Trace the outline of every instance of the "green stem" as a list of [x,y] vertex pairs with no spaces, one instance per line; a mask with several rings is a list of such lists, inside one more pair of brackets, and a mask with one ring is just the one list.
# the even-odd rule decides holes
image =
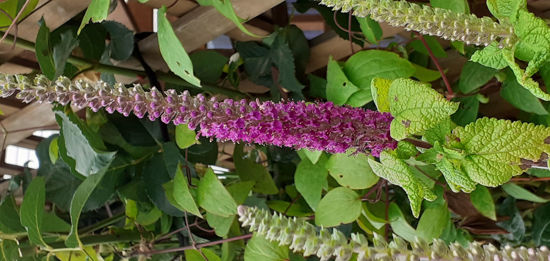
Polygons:
[[[98,72],[109,73],[131,77],[148,77],[145,71],[105,64],[71,55],[66,61],[76,66],[85,67],[93,67],[94,70]],[[223,94],[235,98],[242,98],[246,96],[243,93],[233,90],[216,86],[203,84],[202,87],[198,87],[191,84],[173,74],[162,72],[155,72],[160,80],[181,86],[186,89],[198,91],[203,91]],[[15,42],[16,46],[22,49],[35,52],[35,43],[19,38]],[[13,43],[15,38],[11,35],[9,35],[3,40],[7,43]]]

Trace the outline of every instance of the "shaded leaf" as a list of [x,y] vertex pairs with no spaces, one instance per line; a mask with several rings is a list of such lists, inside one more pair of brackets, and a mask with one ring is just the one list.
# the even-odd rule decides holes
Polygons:
[[326,227],[332,227],[350,223],[356,220],[360,216],[362,207],[361,206],[361,200],[359,195],[352,190],[342,187],[338,187],[328,192],[318,205],[315,214],[315,221],[316,225]]

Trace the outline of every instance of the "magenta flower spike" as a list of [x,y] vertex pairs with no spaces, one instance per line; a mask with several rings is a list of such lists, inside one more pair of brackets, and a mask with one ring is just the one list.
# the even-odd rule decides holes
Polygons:
[[0,75],[1,97],[7,97],[18,91],[16,97],[27,103],[37,100],[41,102],[57,102],[63,105],[70,103],[78,107],[88,107],[95,111],[103,108],[109,113],[117,112],[129,117],[131,113],[140,118],[147,117],[151,120],[161,119],[163,123],[186,124],[192,129],[200,127],[199,135],[214,138],[220,141],[242,142],[289,147],[299,149],[321,150],[331,153],[342,153],[350,149],[378,156],[382,150],[396,147],[396,142],[390,136],[390,123],[392,119],[391,114],[343,106],[337,106],[330,102],[315,103],[295,102],[283,102],[279,103],[241,100],[237,101],[229,99],[217,101],[215,97],[208,99],[203,95],[192,96],[186,91],[180,95],[173,90],[166,90],[163,94],[155,88],[145,92],[139,84],[127,89],[121,84],[117,84],[113,87],[103,82],[91,83],[81,80],[72,82],[67,78],[61,77],[53,83],[43,76],[37,76],[33,82],[21,75]]

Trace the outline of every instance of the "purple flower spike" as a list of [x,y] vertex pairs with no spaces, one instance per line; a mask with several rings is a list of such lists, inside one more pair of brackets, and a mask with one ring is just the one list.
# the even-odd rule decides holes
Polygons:
[[55,101],[64,105],[70,102],[77,105],[91,106],[94,110],[104,108],[110,113],[117,111],[126,116],[132,113],[141,118],[147,114],[150,120],[160,119],[165,123],[186,124],[192,129],[200,125],[199,135],[216,138],[220,141],[245,142],[290,147],[297,149],[323,150],[332,153],[342,153],[352,149],[378,156],[381,151],[388,148],[395,148],[397,143],[391,139],[389,130],[392,117],[389,113],[384,113],[357,108],[337,106],[330,102],[307,104],[303,102],[283,102],[279,103],[228,99],[219,102],[214,99],[207,99],[202,94],[192,98],[187,92],[179,95],[172,89],[162,93],[155,88],[146,93],[139,85],[127,89],[118,84],[113,88],[100,81],[95,84],[79,81],[72,83],[63,76],[53,84],[43,76],[39,76],[34,80],[41,83],[40,87],[36,87],[25,76],[0,75],[0,96],[6,97],[18,91],[17,97],[27,102],[35,100],[42,101]]

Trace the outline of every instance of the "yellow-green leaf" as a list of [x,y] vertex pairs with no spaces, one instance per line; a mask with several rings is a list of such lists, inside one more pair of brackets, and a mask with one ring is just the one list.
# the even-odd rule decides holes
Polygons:
[[371,91],[374,102],[380,112],[390,112],[389,94],[389,90],[392,82],[392,80],[390,80],[379,78],[375,78],[372,80],[371,87]]

